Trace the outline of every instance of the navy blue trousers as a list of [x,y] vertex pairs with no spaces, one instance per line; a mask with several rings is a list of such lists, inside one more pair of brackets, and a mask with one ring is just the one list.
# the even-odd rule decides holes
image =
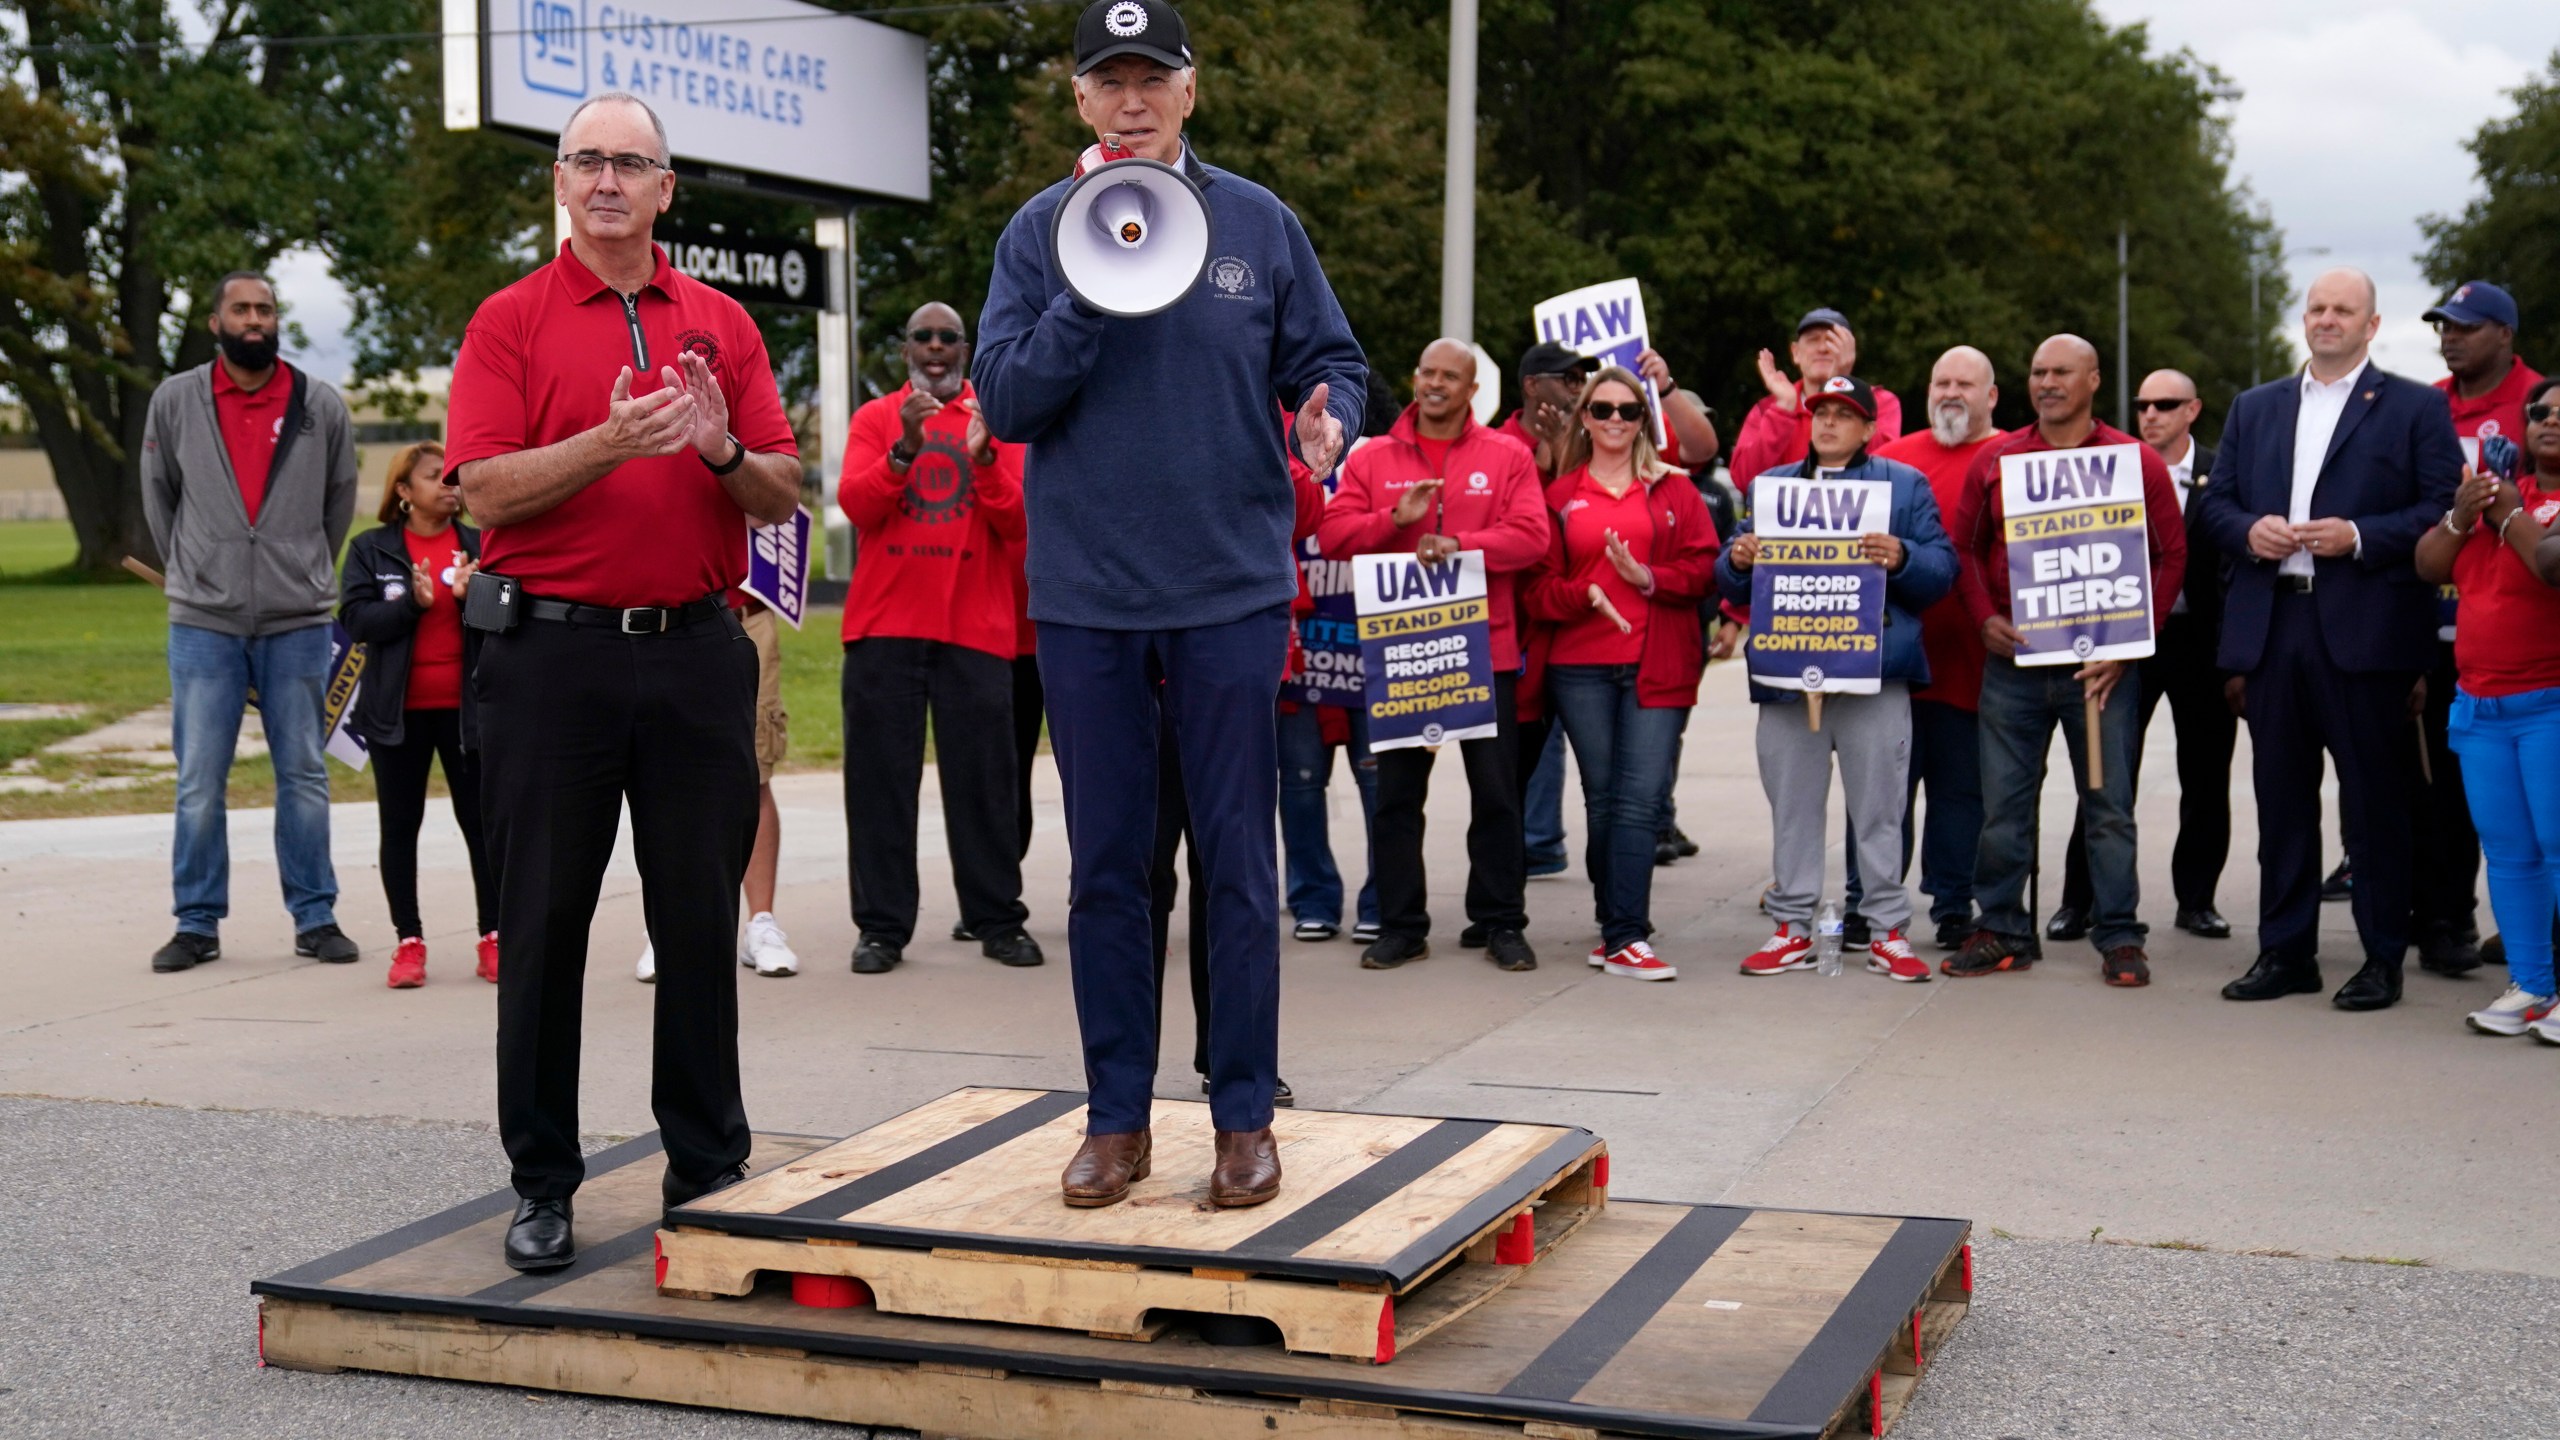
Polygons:
[[1169,726],[1179,757],[1208,903],[1209,999],[1208,1077],[1214,1126],[1219,1130],[1254,1131],[1270,1125],[1277,1074],[1278,992],[1277,738],[1274,707],[1287,652],[1288,607],[1278,606],[1227,624],[1151,631],[1101,630],[1043,621],[1037,647],[1054,755],[1060,773],[1071,856],[1068,937],[1089,1094],[1089,1134],[1126,1133],[1148,1128],[1160,1043],[1160,994],[1152,928],[1150,872],[1157,831],[1158,725]]

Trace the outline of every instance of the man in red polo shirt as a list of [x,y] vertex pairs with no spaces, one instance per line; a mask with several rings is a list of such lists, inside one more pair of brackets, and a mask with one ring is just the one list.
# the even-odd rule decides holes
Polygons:
[[555,1270],[575,1259],[570,1198],[583,1178],[577,1107],[582,983],[595,902],[627,800],[658,974],[652,1097],[668,1160],[662,1194],[672,1209],[741,1176],[751,1141],[739,1089],[734,952],[739,891],[757,829],[756,652],[725,596],[744,578],[748,521],[784,522],[798,505],[802,469],[759,333],[737,302],[675,271],[650,234],[675,191],[664,127],[643,101],[616,91],[583,102],[562,131],[553,184],[572,231],[555,260],[483,302],[467,329],[450,388],[449,462],[485,535],[475,597],[517,586],[505,628],[487,636],[475,675],[490,850],[501,866],[498,1118],[520,1200],[503,1251],[516,1270]]
[[[1809,414],[1801,397],[1818,391],[1831,376],[1853,374],[1857,356],[1856,339],[1844,314],[1825,306],[1807,312],[1799,321],[1790,355],[1799,377],[1791,382],[1767,349],[1758,352],[1758,372],[1768,392],[1747,414],[1736,437],[1729,469],[1737,483],[1746,487],[1760,475],[1802,462],[1809,450]],[[1877,406],[1875,440],[1880,445],[1898,439],[1904,431],[1901,404],[1891,391],[1874,387]]]
[[961,316],[939,301],[919,308],[908,320],[904,349],[909,383],[864,405],[852,418],[838,500],[858,534],[858,557],[842,615],[844,733],[862,740],[845,751],[844,788],[858,942],[850,963],[855,973],[883,973],[899,964],[918,920],[917,810],[929,711],[960,925],[988,957],[1011,966],[1040,966],[1044,953],[1023,927],[1012,708],[1019,629],[1011,550],[1025,541],[1020,447],[995,441],[981,418],[966,373],[970,349]]

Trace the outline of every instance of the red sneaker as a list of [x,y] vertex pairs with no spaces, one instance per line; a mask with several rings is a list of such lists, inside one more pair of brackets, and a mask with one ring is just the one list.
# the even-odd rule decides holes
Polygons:
[[1791,935],[1786,925],[1781,925],[1773,936],[1741,962],[1740,972],[1745,975],[1773,975],[1792,970],[1810,970],[1816,964],[1810,935]]
[[497,932],[492,931],[482,936],[477,944],[478,963],[476,972],[479,978],[491,984],[498,983],[499,949]]
[[425,984],[426,947],[422,939],[408,938],[400,941],[389,969],[387,984],[392,989],[417,988]]
[[1647,942],[1638,939],[1605,957],[1604,968],[1606,973],[1624,978],[1647,981],[1668,981],[1676,978],[1676,968],[1660,960]]
[[1592,968],[1604,968],[1607,960],[1607,953],[1604,945],[1595,945],[1588,953],[1588,965]]
[[1930,967],[1918,957],[1900,929],[1896,928],[1870,943],[1867,969],[1897,982],[1924,983],[1932,979]]

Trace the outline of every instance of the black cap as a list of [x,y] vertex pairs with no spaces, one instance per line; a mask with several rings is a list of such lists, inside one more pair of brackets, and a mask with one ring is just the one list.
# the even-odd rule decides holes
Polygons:
[[1151,0],[1096,0],[1085,9],[1077,24],[1075,73],[1080,76],[1106,60],[1125,54],[1140,55],[1177,70],[1193,66],[1185,23],[1176,7]]
[[1850,375],[1834,375],[1817,390],[1807,393],[1804,398],[1808,413],[1817,404],[1831,402],[1842,403],[1870,422],[1876,420],[1876,403],[1872,389],[1866,382]]
[[1523,353],[1516,374],[1523,378],[1535,376],[1588,375],[1597,371],[1601,363],[1596,357],[1586,356],[1560,344],[1542,340]]

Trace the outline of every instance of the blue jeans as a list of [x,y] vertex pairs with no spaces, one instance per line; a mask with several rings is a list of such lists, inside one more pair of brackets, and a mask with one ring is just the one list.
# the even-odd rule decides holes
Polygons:
[[2083,689],[2072,664],[2021,667],[1997,655],[1988,657],[1978,716],[1984,818],[1976,860],[1975,882],[1983,928],[2011,938],[2033,938],[2036,919],[2025,910],[2025,893],[2037,850],[2038,804],[2052,731],[2059,724],[2081,793],[2095,904],[2090,939],[2097,950],[2144,943],[2148,931],[2138,918],[2137,836],[2132,810],[2140,683],[2129,667],[2100,714],[2105,788],[2088,791]]
[[[1916,799],[1925,782],[1928,792],[1925,823],[1915,835],[1912,806],[1907,803],[1902,836],[1904,871],[1908,873],[1916,842],[1921,868],[1920,890],[1929,896],[1932,921],[1970,923],[1974,913],[1974,871],[1983,815],[1979,726],[1975,712],[1914,696],[1910,704],[1912,746],[1908,794]],[[1853,825],[1847,848],[1847,911],[1858,914],[1863,892]]]
[[2560,687],[2484,699],[2457,690],[2447,726],[2452,749],[2461,756],[2463,781],[2488,876],[2492,909],[2504,939],[2511,982],[2535,996],[2555,993],[2552,924],[2555,904],[2560,902]]
[[1528,863],[1533,867],[1545,864],[1562,864],[1566,856],[1567,835],[1562,814],[1562,797],[1566,743],[1562,726],[1551,726],[1527,784],[1524,806],[1524,842]]
[[[1327,792],[1333,769],[1333,749],[1324,742],[1317,707],[1302,705],[1278,716],[1280,783],[1279,810],[1285,862],[1286,904],[1294,920],[1340,926],[1344,886],[1330,847]],[[1366,748],[1360,711],[1353,710],[1352,738],[1348,746],[1351,773],[1357,787],[1364,825],[1364,852],[1375,805],[1375,764]],[[1357,899],[1357,918],[1364,923],[1377,922],[1374,863],[1364,863],[1365,880]]]
[[276,779],[275,849],[285,903],[298,933],[333,923],[337,888],[329,850],[329,784],[324,762],[323,695],[333,651],[331,629],[320,624],[253,639],[171,623],[168,648],[178,780],[173,848],[173,910],[179,931],[215,935],[229,908],[229,866],[225,799],[240,726],[251,691],[255,690]]
[[1638,704],[1635,665],[1557,665],[1548,669],[1548,693],[1574,753],[1585,797],[1588,832],[1585,861],[1592,880],[1604,946],[1612,951],[1647,937],[1653,862],[1662,804],[1687,708],[1649,708]]

